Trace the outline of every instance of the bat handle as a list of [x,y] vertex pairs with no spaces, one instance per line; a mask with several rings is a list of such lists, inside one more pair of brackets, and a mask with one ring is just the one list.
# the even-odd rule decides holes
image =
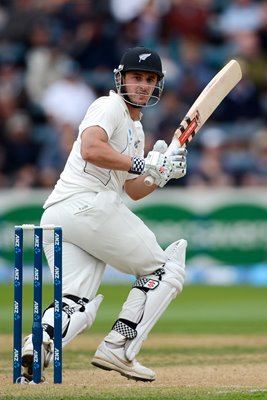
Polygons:
[[150,176],[146,176],[144,180],[145,185],[148,186],[152,186],[154,183],[154,178]]

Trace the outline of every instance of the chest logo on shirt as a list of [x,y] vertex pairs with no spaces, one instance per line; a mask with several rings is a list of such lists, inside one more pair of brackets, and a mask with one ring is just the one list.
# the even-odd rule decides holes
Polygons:
[[133,134],[131,129],[129,127],[128,132],[129,145],[130,144],[131,144],[133,140]]
[[140,141],[138,138],[135,142],[134,140],[134,144],[133,141],[133,133],[131,129],[129,127],[128,131],[128,135],[129,145],[131,145],[133,142],[133,144],[134,148],[137,149],[140,142]]
[[137,149],[140,142],[140,140],[136,140],[134,143],[134,148]]

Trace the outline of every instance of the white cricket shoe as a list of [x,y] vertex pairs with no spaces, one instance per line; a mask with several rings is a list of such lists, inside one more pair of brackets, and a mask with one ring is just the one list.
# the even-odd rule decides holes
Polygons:
[[[30,383],[33,379],[33,351],[32,334],[31,334],[24,338],[24,344],[22,350],[22,376],[26,378]],[[41,358],[42,362],[42,373],[41,371],[42,378],[42,382],[45,382],[44,369],[48,367],[53,357],[53,341],[51,340],[48,342],[43,342]]]
[[137,360],[129,361],[125,356],[125,351],[123,347],[112,349],[108,347],[104,341],[99,345],[99,346],[93,358],[91,363],[95,366],[109,371],[116,371],[129,379],[133,379],[137,381],[154,381],[156,375],[153,371],[141,365]]

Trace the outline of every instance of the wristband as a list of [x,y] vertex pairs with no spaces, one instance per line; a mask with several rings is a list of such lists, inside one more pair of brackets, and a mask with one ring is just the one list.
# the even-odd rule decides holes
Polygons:
[[142,158],[135,156],[133,157],[132,158],[132,164],[130,170],[128,172],[133,174],[140,175],[143,173],[145,165],[145,160]]

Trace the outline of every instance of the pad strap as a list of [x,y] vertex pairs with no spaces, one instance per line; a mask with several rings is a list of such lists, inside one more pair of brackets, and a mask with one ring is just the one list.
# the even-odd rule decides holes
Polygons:
[[[72,301],[81,307],[77,310],[80,312],[84,312],[86,306],[89,302],[90,301],[86,298],[81,298],[77,296],[73,295],[64,295],[62,299],[66,298]],[[68,319],[68,323],[62,335],[63,339],[65,337],[70,321],[71,316],[76,312],[75,308],[70,306],[70,305],[63,301],[62,304],[62,311],[66,314]],[[50,338],[53,339],[54,337],[54,328],[51,324],[44,323],[43,326],[43,330],[47,332]],[[52,308],[54,308],[54,302],[53,302],[44,310],[43,315],[44,315],[46,311]]]
[[153,290],[159,285],[159,281],[148,278],[141,277],[136,280],[133,285],[133,288],[137,288],[145,292],[148,292],[149,290]]
[[50,339],[53,339],[54,337],[54,327],[48,324],[42,324],[43,330],[49,335]]
[[123,319],[118,319],[114,324],[112,328],[112,330],[116,331],[128,339],[133,339],[137,336],[137,332],[135,328],[138,325],[130,321]]
[[159,269],[155,271],[152,275],[154,275],[158,277],[158,279],[156,280],[149,277],[141,277],[136,280],[133,285],[133,288],[137,288],[145,292],[145,293],[149,291],[150,290],[154,290],[159,284],[162,278],[162,275],[166,273],[165,272],[164,268],[159,268]]
[[90,301],[86,298],[81,298],[77,296],[73,295],[64,295],[64,297],[69,299],[76,303],[76,304],[81,305],[81,308],[78,310],[81,312],[85,311],[85,307],[89,302]]

